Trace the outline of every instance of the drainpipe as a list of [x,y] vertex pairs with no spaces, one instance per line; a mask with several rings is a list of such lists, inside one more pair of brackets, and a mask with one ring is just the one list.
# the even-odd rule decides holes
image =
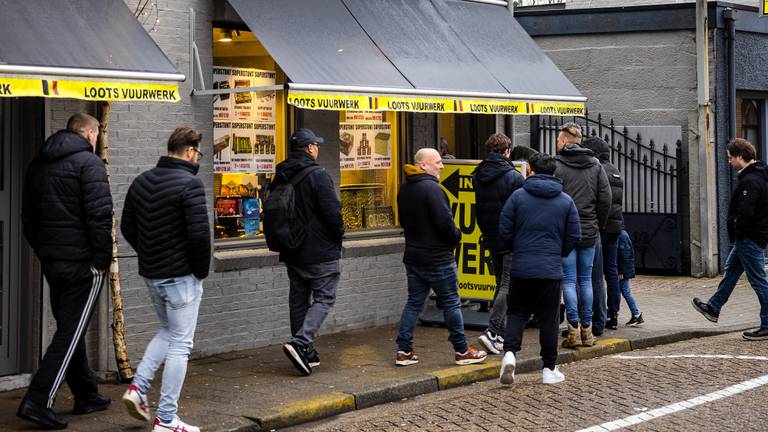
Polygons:
[[735,45],[736,29],[735,25],[736,15],[736,10],[727,7],[723,12],[723,17],[725,21],[728,34],[728,42],[727,46],[728,52],[728,89],[729,111],[729,140],[736,138],[737,127],[736,122],[736,94],[735,71]]

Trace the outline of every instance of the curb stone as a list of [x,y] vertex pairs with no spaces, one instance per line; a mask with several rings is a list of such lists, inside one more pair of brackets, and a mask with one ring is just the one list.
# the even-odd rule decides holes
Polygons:
[[[496,378],[500,371],[500,360],[492,360],[482,364],[446,368],[377,386],[358,392],[349,393],[335,392],[304,400],[297,401],[273,410],[262,416],[248,417],[257,424],[237,428],[236,432],[257,431],[267,431],[319,420],[349,411],[358,410],[464,385]],[[706,337],[744,330],[745,326],[731,326],[716,330],[691,330],[631,340],[616,338],[598,340],[593,347],[583,347],[559,353],[558,364],[572,363],[578,361],[697,338]],[[533,372],[541,368],[541,361],[538,357],[519,361],[516,366],[516,373],[524,373]]]

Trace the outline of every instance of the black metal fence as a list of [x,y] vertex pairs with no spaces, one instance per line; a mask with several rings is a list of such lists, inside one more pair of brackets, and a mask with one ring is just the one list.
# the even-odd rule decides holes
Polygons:
[[612,118],[607,125],[603,123],[602,115],[598,115],[596,119],[588,117],[539,116],[532,126],[532,144],[538,144],[538,150],[553,155],[557,153],[556,142],[559,130],[564,123],[573,122],[581,126],[583,136],[599,136],[609,144],[611,150],[610,161],[620,170],[624,184],[624,207],[625,223],[634,243],[638,271],[649,273],[682,273],[681,246],[681,221],[679,213],[680,181],[680,170],[682,166],[681,142],[669,143],[657,143],[652,140],[646,142],[639,133],[631,137],[627,127],[616,127]]

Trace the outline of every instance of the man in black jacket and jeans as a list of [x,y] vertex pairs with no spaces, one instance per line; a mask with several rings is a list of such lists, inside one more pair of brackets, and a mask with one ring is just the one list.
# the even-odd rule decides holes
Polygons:
[[52,409],[60,386],[65,379],[75,397],[73,414],[83,414],[103,410],[111,403],[110,399],[98,394],[96,377],[89,366],[83,337],[101,289],[104,275],[111,262],[112,199],[103,162],[94,154],[99,130],[99,122],[89,114],[77,113],[69,119],[66,130],[60,131],[49,137],[28,169],[24,185],[22,213],[24,235],[41,262],[44,275],[49,284],[51,308],[57,324],[57,329],[16,415],[50,429],[64,429],[68,424],[55,416]]
[[447,197],[438,182],[443,164],[440,154],[433,148],[422,148],[414,155],[414,164],[405,164],[406,181],[401,187],[397,197],[400,214],[400,222],[405,234],[405,249],[403,260],[406,270],[408,285],[408,298],[402,313],[397,341],[396,366],[406,366],[419,363],[418,357],[413,349],[413,336],[418,318],[431,288],[437,296],[437,306],[444,312],[445,322],[455,353],[455,364],[464,365],[482,362],[488,357],[486,353],[468,345],[464,332],[464,326],[458,290],[458,275],[454,252],[461,239],[461,233],[456,226]]
[[768,280],[766,279],[764,250],[768,244],[768,170],[763,162],[755,160],[756,151],[751,142],[737,138],[728,143],[726,147],[729,164],[738,172],[738,182],[731,197],[728,213],[727,224],[729,238],[733,245],[726,261],[723,278],[714,294],[706,303],[697,298],[692,299],[694,308],[712,322],[717,322],[722,308],[727,302],[741,275],[746,272],[748,279],[758,298],[760,305],[760,328],[754,331],[743,332],[743,338],[749,340],[768,340]]
[[503,336],[506,326],[507,295],[509,287],[509,268],[512,257],[506,244],[499,237],[499,218],[503,207],[512,193],[524,184],[524,177],[517,171],[509,158],[512,143],[509,137],[500,133],[495,133],[489,137],[485,144],[489,154],[478,166],[473,173],[473,185],[475,193],[477,223],[482,233],[481,241],[486,249],[491,251],[493,269],[496,281],[496,289],[493,300],[493,307],[489,319],[489,326],[478,338],[482,345],[493,354],[501,354],[504,342]]
[[131,415],[143,421],[150,421],[149,406],[146,395],[159,365],[165,363],[153,431],[184,430],[188,432],[199,432],[198,428],[184,423],[177,415],[178,401],[186,372],[188,357],[192,347],[203,290],[203,280],[208,276],[211,254],[210,232],[204,187],[202,181],[196,176],[202,154],[199,148],[202,135],[188,127],[179,127],[169,137],[167,148],[168,155],[160,158],[156,167],[144,172],[133,181],[126,196],[121,222],[121,233],[138,254],[139,274],[143,276],[161,325],[160,329],[147,347],[132,383],[124,394],[123,399]]
[[336,292],[340,277],[340,254],[344,229],[341,213],[341,204],[331,177],[316,161],[324,138],[315,135],[310,129],[303,128],[296,131],[290,139],[290,154],[286,160],[277,165],[274,186],[278,182],[288,182],[297,175],[306,175],[294,186],[296,210],[304,224],[306,235],[298,248],[280,252],[280,260],[285,263],[290,281],[289,306],[292,340],[283,346],[283,351],[299,372],[310,376],[313,367],[319,366],[320,360],[313,344],[320,328],[335,302]]

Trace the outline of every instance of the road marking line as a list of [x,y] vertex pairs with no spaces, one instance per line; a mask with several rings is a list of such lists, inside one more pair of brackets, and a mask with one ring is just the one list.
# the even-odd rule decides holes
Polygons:
[[[768,375],[764,375],[714,392],[645,412],[641,414],[635,415],[579,430],[578,432],[602,432],[611,431],[634,425],[670,414],[692,408],[696,406],[728,397],[768,384]],[[734,357],[754,357],[752,356],[731,356]],[[651,355],[650,358],[657,358]]]
[[612,356],[613,358],[624,359],[664,359],[687,358],[721,359],[749,360],[768,361],[768,357],[764,356],[731,355],[696,354],[682,354],[678,355],[652,355],[644,356],[618,355]]

